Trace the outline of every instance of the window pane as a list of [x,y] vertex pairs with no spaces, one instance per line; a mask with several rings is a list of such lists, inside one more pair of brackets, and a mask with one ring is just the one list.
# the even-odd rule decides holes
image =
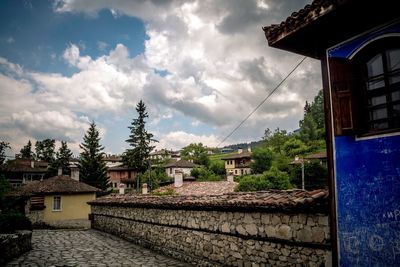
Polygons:
[[383,119],[387,118],[387,110],[386,108],[382,108],[380,109],[372,110],[370,113],[370,119],[373,120]]
[[386,54],[387,54],[387,58],[388,66],[389,71],[392,71],[399,68],[400,66],[400,49],[396,49],[394,50],[388,50]]
[[393,105],[393,117],[400,117],[400,104],[395,104],[397,105]]
[[369,102],[369,106],[370,105],[374,106],[386,103],[386,97],[384,94],[383,96],[379,96],[370,98]]
[[383,68],[382,59],[382,55],[380,54],[378,54],[369,61],[367,62],[368,76],[369,77],[377,76],[383,74]]
[[59,196],[55,196],[53,200],[53,210],[61,210],[61,197]]
[[384,123],[371,123],[371,128],[374,129],[387,129],[388,127],[388,123],[386,122],[382,122]]
[[395,101],[400,100],[400,91],[394,91],[396,92],[392,92],[392,101]]

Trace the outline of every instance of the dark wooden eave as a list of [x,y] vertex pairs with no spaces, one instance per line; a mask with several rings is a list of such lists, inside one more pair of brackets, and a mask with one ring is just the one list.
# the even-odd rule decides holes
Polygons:
[[270,46],[314,58],[320,59],[324,56],[326,49],[342,42],[361,33],[365,32],[380,25],[399,19],[400,13],[397,8],[399,2],[388,0],[377,1],[367,0],[315,0],[300,11],[294,13],[279,25],[272,25],[267,27],[263,27],[264,32]]

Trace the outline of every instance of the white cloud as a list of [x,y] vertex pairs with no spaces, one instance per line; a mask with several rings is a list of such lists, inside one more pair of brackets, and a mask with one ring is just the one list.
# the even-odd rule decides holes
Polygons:
[[155,143],[158,150],[164,148],[176,150],[180,149],[186,146],[191,143],[201,143],[207,146],[212,147],[216,146],[219,142],[217,136],[213,135],[197,135],[189,133],[182,131],[176,131],[160,135],[159,143]]
[[[11,72],[24,76],[27,80],[17,79],[13,81],[23,88],[32,88],[24,92],[25,98],[34,99],[35,104],[29,103],[25,113],[16,113],[15,121],[39,121],[47,124],[60,120],[70,121],[67,129],[75,129],[74,133],[82,132],[83,122],[76,114],[84,114],[94,118],[117,115],[122,116],[142,98],[146,103],[154,126],[164,119],[173,120],[178,113],[191,121],[192,125],[216,130],[214,135],[191,134],[187,129],[159,132],[160,146],[180,148],[191,142],[201,142],[209,146],[215,145],[252,111],[295,65],[300,60],[299,56],[268,47],[261,27],[273,23],[278,23],[292,12],[304,6],[306,1],[213,1],[103,1],[91,0],[85,1],[65,0],[55,2],[55,11],[60,12],[83,12],[92,16],[102,9],[109,9],[115,16],[126,15],[144,20],[147,37],[144,53],[134,57],[130,56],[128,48],[123,44],[118,44],[106,54],[94,59],[84,54],[84,43],[69,45],[63,53],[63,59],[79,71],[69,77],[60,74],[25,71],[17,65],[0,58],[0,63]],[[295,129],[302,115],[304,102],[311,99],[321,87],[320,69],[317,61],[309,59],[292,76],[231,138],[232,142],[250,141],[261,138],[266,128]],[[107,44],[99,40],[97,47],[99,51],[105,51]],[[169,72],[165,77],[155,73],[155,69]],[[78,136],[71,133],[69,138],[76,140]]]

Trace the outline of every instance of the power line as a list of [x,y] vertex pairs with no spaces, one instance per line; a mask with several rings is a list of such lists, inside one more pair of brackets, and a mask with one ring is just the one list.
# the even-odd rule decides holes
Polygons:
[[262,106],[277,89],[283,84],[298,67],[303,63],[306,58],[307,57],[303,57],[299,62],[285,77],[266,97],[254,108],[254,110],[249,113],[233,130],[216,146],[218,147],[223,143],[238,129]]

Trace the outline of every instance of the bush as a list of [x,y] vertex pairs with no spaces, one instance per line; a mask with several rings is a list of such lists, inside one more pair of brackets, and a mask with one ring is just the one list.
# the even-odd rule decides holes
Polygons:
[[32,230],[32,224],[30,220],[25,216],[23,214],[15,213],[7,213],[5,214],[0,214],[0,232],[3,233],[12,233],[16,231],[17,230]]
[[271,167],[271,169],[265,172],[261,175],[252,175],[244,176],[239,179],[239,185],[236,191],[259,191],[271,189],[277,189],[284,190],[289,189],[293,186],[290,183],[288,174],[279,170],[275,167]]
[[221,176],[216,174],[212,171],[204,167],[197,167],[199,168],[194,168],[191,172],[191,176],[195,177],[197,181],[219,181],[223,178]]
[[265,171],[270,169],[272,162],[273,158],[273,154],[272,150],[268,148],[264,148],[260,147],[261,148],[256,148],[252,154],[252,158],[251,167],[253,173],[262,173]]
[[[305,185],[305,189],[310,190],[324,188],[328,186],[328,171],[326,165],[323,164],[321,165],[318,160],[304,163]],[[301,188],[302,184],[302,177],[301,179],[302,174],[301,165],[297,165],[292,167],[291,175],[292,179],[292,182],[297,188]]]

